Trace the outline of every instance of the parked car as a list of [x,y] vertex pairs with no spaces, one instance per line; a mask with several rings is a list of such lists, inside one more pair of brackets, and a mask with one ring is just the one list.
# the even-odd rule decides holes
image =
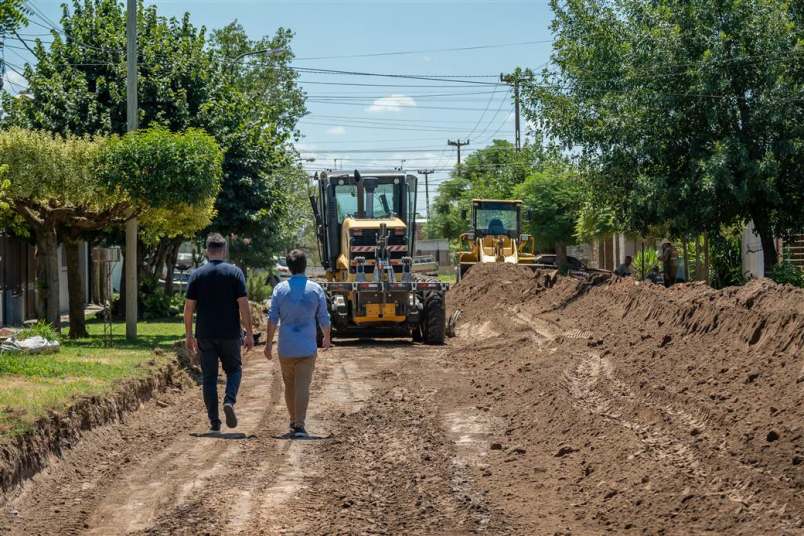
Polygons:
[[275,287],[281,282],[289,279],[292,275],[287,265],[285,258],[279,257],[274,257],[274,265],[265,282],[273,287]]
[[[553,254],[541,254],[536,257],[536,264],[555,267],[557,268],[557,255]],[[578,259],[568,255],[567,262],[570,270],[575,271],[586,271],[587,267]]]

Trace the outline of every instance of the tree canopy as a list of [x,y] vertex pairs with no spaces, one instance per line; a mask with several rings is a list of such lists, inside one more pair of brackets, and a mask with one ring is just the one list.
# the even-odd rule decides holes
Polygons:
[[671,232],[679,234],[719,228],[721,224],[753,219],[761,236],[768,266],[776,261],[772,237],[804,226],[804,174],[802,170],[804,111],[801,99],[804,70],[800,7],[795,2],[770,0],[689,2],[681,0],[591,0],[564,2],[553,0],[554,70],[523,74],[523,96],[526,116],[580,158],[595,204],[611,209],[628,228],[645,231],[652,224],[668,223]]

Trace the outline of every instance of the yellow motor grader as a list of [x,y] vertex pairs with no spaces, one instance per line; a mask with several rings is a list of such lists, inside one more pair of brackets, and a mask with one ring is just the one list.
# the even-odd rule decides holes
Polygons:
[[319,195],[310,197],[316,224],[319,253],[327,276],[319,282],[326,292],[332,321],[333,337],[395,337],[406,336],[430,344],[444,344],[446,329],[445,293],[449,286],[431,277],[414,274],[411,254],[415,251],[415,225],[417,177],[401,171],[337,171],[321,172],[316,177]]
[[458,254],[457,276],[459,281],[472,266],[481,263],[507,263],[525,265],[536,268],[535,239],[530,235],[521,233],[522,207],[523,203],[519,200],[505,200],[473,199],[472,204],[471,222],[472,230],[461,235],[462,250]]

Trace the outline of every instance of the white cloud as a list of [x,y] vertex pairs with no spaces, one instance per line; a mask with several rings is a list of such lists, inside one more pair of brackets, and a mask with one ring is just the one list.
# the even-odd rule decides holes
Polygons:
[[334,126],[336,127],[332,127],[327,130],[327,134],[338,136],[343,135],[346,133],[346,129],[342,126]]
[[366,111],[371,113],[384,112],[400,112],[404,108],[416,107],[416,101],[411,97],[399,94],[394,94],[392,95],[374,100],[373,104],[366,109]]

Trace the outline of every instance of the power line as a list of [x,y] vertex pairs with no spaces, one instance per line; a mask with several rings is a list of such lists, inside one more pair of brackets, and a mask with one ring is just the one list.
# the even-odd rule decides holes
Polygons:
[[336,59],[361,58],[389,56],[418,54],[427,53],[453,52],[512,47],[517,46],[528,46],[538,44],[552,43],[554,40],[541,40],[539,41],[528,41],[513,43],[496,44],[436,49],[426,49],[372,53],[345,55],[327,56],[296,58],[297,61]]

